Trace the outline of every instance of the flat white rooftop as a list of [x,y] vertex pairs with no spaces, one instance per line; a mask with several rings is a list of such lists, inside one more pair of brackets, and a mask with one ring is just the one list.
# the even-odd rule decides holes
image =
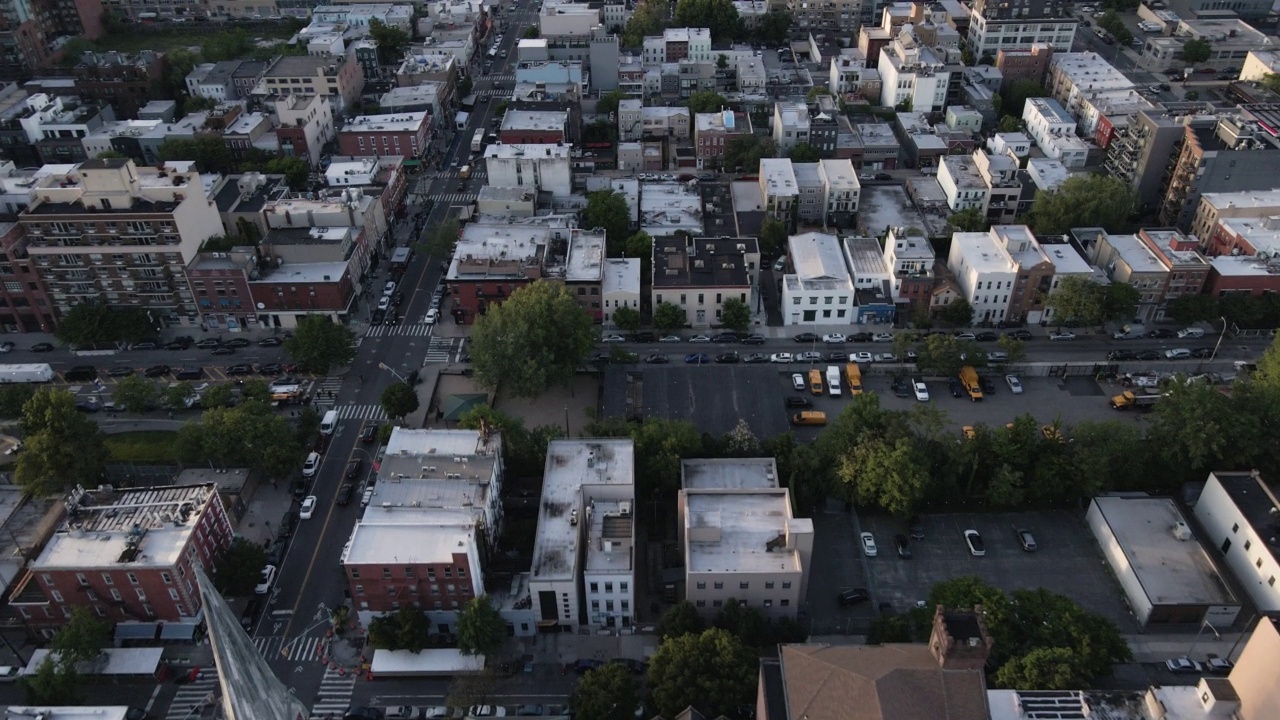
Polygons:
[[570,240],[568,256],[565,264],[566,280],[582,282],[601,281],[604,270],[605,250],[605,235],[575,229]]
[[386,563],[405,564],[453,564],[455,553],[467,554],[467,548],[475,545],[474,526],[429,525],[421,522],[390,523],[369,523],[363,520],[357,523],[351,538],[351,544],[346,553],[344,563],[353,565]]
[[564,145],[552,144],[512,144],[496,143],[486,146],[484,155],[486,159],[492,158],[503,159],[568,159],[570,154],[570,148]]
[[641,260],[637,258],[609,258],[605,263],[602,285],[602,294],[606,296],[616,293],[629,293],[638,294],[641,289],[640,273],[641,269]]
[[784,488],[775,490],[716,492],[695,492],[685,494],[687,525],[686,533],[688,573],[776,572],[801,572],[799,553],[781,548],[769,550],[770,543],[785,537],[790,518],[787,492]]
[[634,542],[634,515],[631,501],[597,501],[589,509],[590,523],[587,529],[589,542],[583,571],[594,574],[630,574],[633,568]]
[[1186,521],[1171,499],[1163,498],[1097,496],[1094,501],[1146,595],[1154,604],[1205,605],[1232,604],[1237,602],[1225,589],[1224,583],[1197,539],[1180,540],[1170,532],[1175,523]]
[[968,266],[972,267],[980,274],[999,272],[1013,272],[1015,267],[1012,261],[989,233],[981,232],[955,232],[952,237],[952,245],[959,245]]
[[341,130],[348,132],[368,132],[372,131],[389,132],[403,132],[416,131],[426,123],[428,115],[427,110],[413,112],[407,111],[389,114],[358,116],[345,125]]
[[1059,275],[1066,274],[1082,274],[1086,275],[1092,273],[1093,269],[1084,257],[1069,243],[1052,243],[1041,241],[1041,248],[1055,268],[1055,273]]
[[1153,254],[1149,248],[1134,235],[1113,235],[1107,234],[1107,239],[1134,272],[1160,272],[1166,269],[1165,265]]
[[517,110],[509,110],[503,117],[502,130],[561,131],[565,130],[568,120],[568,113],[564,111]]
[[125,720],[130,708],[126,706],[15,706],[5,708],[5,720]]
[[579,524],[586,523],[584,497],[591,487],[612,486],[626,494],[633,495],[635,466],[634,445],[630,439],[583,439],[579,440],[552,440],[548,446],[531,572],[534,581],[570,580],[576,577],[578,564],[578,543],[582,534]]
[[812,290],[847,288],[852,290],[852,278],[843,258],[837,236],[831,234],[813,232],[792,236],[788,241],[791,262],[797,279],[804,287],[809,287],[813,282]]
[[1248,191],[1222,193],[1204,193],[1201,197],[1201,203],[1213,206],[1219,210],[1234,209],[1256,209],[1280,207],[1280,189]]
[[795,196],[798,191],[798,185],[790,159],[784,158],[761,158],[759,166],[760,177],[765,184],[766,192],[769,197],[788,196]]
[[452,429],[415,429],[396,427],[392,434],[379,465],[379,481],[414,480],[456,480],[473,483],[489,481],[493,473],[495,461],[501,452],[502,442],[500,433],[492,433],[486,441],[478,430]]
[[689,490],[773,489],[779,487],[778,482],[776,464],[773,458],[733,458],[729,459],[692,459],[682,461],[682,489]]

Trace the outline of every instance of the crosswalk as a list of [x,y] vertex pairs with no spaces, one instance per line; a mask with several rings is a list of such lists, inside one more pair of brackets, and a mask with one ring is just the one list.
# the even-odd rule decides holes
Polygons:
[[326,377],[319,380],[316,385],[317,393],[322,391],[326,394],[330,393],[335,394],[342,389],[345,379],[342,377]]
[[455,343],[461,338],[450,338],[432,337],[425,356],[425,361],[429,363],[447,363],[452,361]]
[[180,686],[168,708],[164,720],[190,720],[201,716],[199,708],[211,705],[215,703],[220,694],[218,675],[216,669],[210,668],[202,671],[198,679]]
[[[460,170],[455,168],[449,168],[441,170],[437,173],[436,177],[446,179],[455,179],[460,178]],[[473,168],[470,178],[474,180],[483,180],[487,179],[487,171],[482,166]]]
[[478,197],[478,193],[471,192],[467,193],[438,193],[427,196],[435,202],[460,203],[468,203],[475,202]]
[[483,75],[482,79],[496,83],[511,82],[515,80],[515,73],[504,73],[502,74],[493,74]]
[[430,337],[433,326],[419,322],[413,323],[403,323],[392,326],[385,326],[381,325],[370,327],[365,336],[369,337],[401,336],[422,337]]
[[384,421],[388,419],[386,414],[380,404],[350,404],[337,407],[337,411],[339,420],[365,420]]
[[300,662],[309,661],[319,661],[321,657],[321,646],[324,639],[319,637],[297,638],[286,643],[282,637],[253,637],[253,643],[263,657],[268,660],[288,660]]
[[355,674],[348,672],[344,675],[335,670],[330,669],[325,672],[310,716],[311,720],[323,720],[327,717],[341,717],[350,706],[356,680]]

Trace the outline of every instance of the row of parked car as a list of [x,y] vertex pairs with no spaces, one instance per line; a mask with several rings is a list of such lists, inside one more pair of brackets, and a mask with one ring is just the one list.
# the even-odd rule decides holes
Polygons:
[[393,706],[383,708],[369,706],[349,708],[343,715],[343,720],[433,720],[502,717],[526,717],[567,716],[572,715],[567,707],[558,705],[527,704],[511,707],[482,704],[477,704],[467,707],[454,707],[438,706],[418,707],[409,705]]

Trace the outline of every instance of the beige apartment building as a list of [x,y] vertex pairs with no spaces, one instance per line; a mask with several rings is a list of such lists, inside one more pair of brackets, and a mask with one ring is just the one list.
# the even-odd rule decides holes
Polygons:
[[770,618],[794,617],[807,592],[808,571],[813,545],[813,525],[811,519],[794,517],[787,489],[779,487],[776,462],[771,458],[685,460],[682,464],[682,488],[678,496],[679,540],[685,558],[685,597],[705,616],[713,616],[730,598],[757,609]]

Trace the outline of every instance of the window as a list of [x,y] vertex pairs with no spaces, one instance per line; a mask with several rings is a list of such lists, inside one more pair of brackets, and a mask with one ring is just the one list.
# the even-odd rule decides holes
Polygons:
[[783,581],[782,584],[782,588],[785,589],[790,589],[792,585],[792,581]]
[[605,594],[613,594],[613,582],[605,582]]
[[599,591],[597,582],[591,582],[589,586],[589,591],[594,594],[598,593]]
[[763,607],[767,608],[772,607],[772,600],[770,599],[765,599],[763,602]]
[[171,584],[171,576],[166,572],[161,572],[161,576],[163,584]]
[[89,584],[86,576],[82,573],[76,573],[78,584],[82,586],[88,586]]
[[740,589],[745,590],[749,589],[749,582],[740,582]]
[[146,601],[146,594],[144,590],[140,588],[135,588],[135,592],[137,596],[140,601]]
[[1232,530],[1233,534],[1238,532],[1239,528],[1239,524],[1237,524],[1239,523],[1233,524]]
[[723,601],[721,600],[714,600],[713,605],[713,607],[719,608],[723,606]]
[[126,574],[130,584],[135,585],[139,584],[138,583],[137,575],[131,572]]
[[364,589],[362,584],[356,584],[356,595],[361,596],[365,595]]
[[622,593],[627,593],[629,590],[629,583],[626,581],[621,581],[619,584],[619,591]]
[[775,584],[774,581],[766,581],[765,584],[765,589],[774,589]]
[[122,601],[122,597],[118,589],[112,588],[110,591],[110,593],[112,600],[117,602]]
[[706,601],[701,599],[696,601],[696,606],[700,608],[705,607],[706,603]]
[[390,568],[383,567],[382,572],[382,578],[385,580],[389,580],[392,576]]
[[180,599],[179,595],[176,589],[170,587],[169,592],[170,598],[175,601]]
[[630,604],[628,600],[620,600],[620,607],[621,611],[625,613],[630,611]]
[[352,579],[360,579],[360,572],[358,567],[352,567],[350,570],[350,574]]
[[714,589],[719,590],[723,589],[723,582],[721,581],[717,581],[715,582],[714,583]]
[[600,610],[600,602],[597,600],[593,600],[591,603],[591,609],[593,613],[598,613]]
[[789,606],[789,599],[781,599],[779,604],[783,607],[785,607]]
[[706,582],[704,581],[700,581],[696,583],[696,586],[698,590],[705,590],[706,588]]

